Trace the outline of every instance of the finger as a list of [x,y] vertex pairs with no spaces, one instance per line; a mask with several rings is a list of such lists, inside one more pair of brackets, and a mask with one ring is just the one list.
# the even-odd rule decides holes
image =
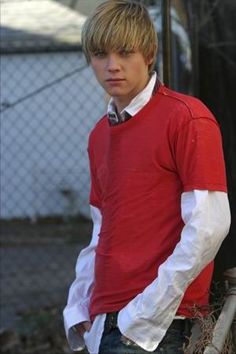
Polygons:
[[89,321],[85,321],[83,322],[82,322],[74,326],[76,332],[81,336],[83,336],[86,331],[89,332],[89,329],[90,331],[92,325],[91,324]]
[[84,326],[82,324],[78,324],[73,327],[73,328],[75,332],[79,334],[79,335],[83,337],[85,330]]
[[83,325],[86,331],[89,332],[92,326],[91,322],[87,321],[83,323]]

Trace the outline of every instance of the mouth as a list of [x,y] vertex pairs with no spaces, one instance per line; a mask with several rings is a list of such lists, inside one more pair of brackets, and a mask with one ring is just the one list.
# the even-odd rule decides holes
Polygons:
[[120,82],[125,81],[125,79],[119,78],[110,78],[105,81],[110,82]]

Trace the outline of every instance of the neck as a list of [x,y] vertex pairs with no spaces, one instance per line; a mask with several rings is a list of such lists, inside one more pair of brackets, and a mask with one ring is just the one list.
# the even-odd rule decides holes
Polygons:
[[118,113],[120,114],[124,109],[126,107],[127,107],[133,98],[133,97],[129,99],[125,99],[123,100],[119,97],[113,97],[114,104]]
[[150,79],[150,76],[148,76],[146,80],[142,86],[137,90],[134,91],[129,94],[129,96],[114,96],[112,97],[115,105],[118,112],[119,113],[121,113],[125,107],[126,108],[129,105],[133,98],[134,98],[141,92],[142,92],[147,85]]

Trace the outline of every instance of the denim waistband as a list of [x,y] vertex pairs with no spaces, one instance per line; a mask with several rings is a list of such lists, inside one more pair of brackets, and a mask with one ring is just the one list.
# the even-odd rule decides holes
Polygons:
[[[169,328],[167,329],[170,330],[176,330],[188,333],[191,331],[192,325],[193,324],[191,319],[187,318],[183,319],[174,319]],[[119,311],[115,312],[109,313],[106,314],[106,318],[104,326],[104,333],[108,333],[115,328],[117,328],[117,319]]]

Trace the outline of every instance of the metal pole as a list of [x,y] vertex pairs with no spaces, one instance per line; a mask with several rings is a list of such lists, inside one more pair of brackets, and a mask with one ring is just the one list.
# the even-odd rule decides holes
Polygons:
[[163,80],[166,86],[170,87],[171,85],[171,13],[170,15],[171,0],[162,0],[162,34],[163,66]]
[[199,95],[199,27],[199,12],[200,14],[199,5],[200,7],[198,0],[187,1],[188,17],[190,33],[191,42],[192,70],[192,76],[193,94],[198,97]]
[[232,268],[224,273],[226,281],[228,282],[228,294],[221,312],[214,329],[211,343],[204,349],[204,354],[218,354],[222,352],[226,338],[230,330],[232,324],[236,315],[236,268]]

